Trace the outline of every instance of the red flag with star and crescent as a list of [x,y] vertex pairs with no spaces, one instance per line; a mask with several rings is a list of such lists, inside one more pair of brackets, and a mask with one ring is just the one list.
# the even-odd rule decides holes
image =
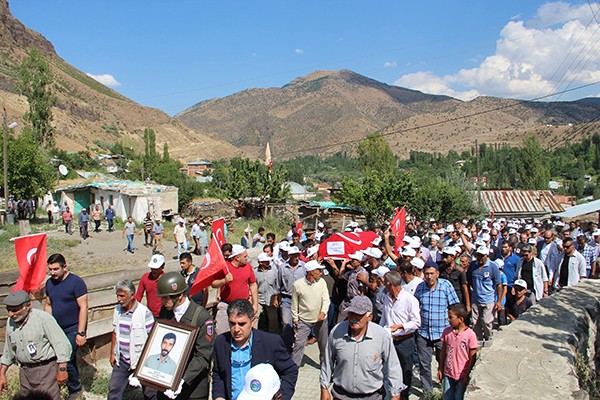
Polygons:
[[211,228],[212,230],[212,238],[217,241],[217,242],[219,249],[220,249],[223,244],[226,243],[225,232],[225,222],[224,218],[218,218],[212,222]]
[[46,276],[46,263],[47,255],[46,234],[36,234],[27,236],[19,237],[14,240],[16,256],[20,275],[17,282],[11,291],[23,290],[30,292],[35,291],[39,289]]
[[224,278],[228,270],[226,262],[221,251],[221,249],[217,241],[214,237],[210,242],[207,253],[202,263],[199,268],[199,271],[193,285],[190,289],[190,297],[211,285],[214,280]]
[[396,214],[391,222],[390,228],[395,239],[395,246],[394,244],[396,254],[399,254],[399,250],[402,246],[403,240],[405,234],[406,214],[406,210],[404,205],[400,210],[396,209]]

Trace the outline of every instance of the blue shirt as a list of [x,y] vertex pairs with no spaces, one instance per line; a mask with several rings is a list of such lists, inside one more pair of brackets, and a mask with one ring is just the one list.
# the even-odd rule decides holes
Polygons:
[[[500,270],[500,275],[502,284],[503,286],[507,286],[507,279],[505,274],[501,271]],[[506,304],[506,297],[508,296],[504,296],[502,302],[502,306],[505,306]],[[496,292],[494,299],[495,302],[497,302],[498,298],[497,299],[497,294]]]
[[57,281],[52,278],[47,280],[45,288],[46,295],[50,298],[52,310],[52,314],[60,326],[65,331],[78,328],[80,307],[77,302],[78,298],[88,293],[86,285],[82,278],[70,272],[63,280]]
[[520,259],[520,257],[515,254],[510,254],[512,255],[504,259],[505,265],[504,263],[503,272],[506,276],[508,288],[512,288],[514,282],[516,277],[516,272],[517,264]]
[[241,348],[237,347],[232,341],[231,348],[231,366],[232,400],[236,400],[242,391],[245,383],[245,377],[247,373],[251,368],[251,350],[253,338],[253,333],[251,333],[248,343],[245,347]]
[[432,291],[425,281],[420,283],[417,287],[414,295],[419,301],[421,309],[421,326],[418,331],[421,336],[430,340],[437,340],[441,338],[444,329],[449,326],[448,319],[448,306],[459,303],[456,293],[451,283],[445,279],[439,278],[435,287]]
[[480,267],[478,261],[472,261],[467,274],[468,281],[471,286],[471,300],[473,304],[486,304],[494,302],[497,285],[501,284],[500,272],[498,266],[493,262],[488,259],[484,266]]
[[106,208],[105,216],[107,220],[109,220],[114,219],[115,215],[115,213],[114,209],[110,208],[108,208],[107,210]]

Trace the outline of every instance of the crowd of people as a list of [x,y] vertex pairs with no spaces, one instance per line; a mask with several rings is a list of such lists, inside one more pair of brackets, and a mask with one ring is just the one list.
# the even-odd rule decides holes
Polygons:
[[[248,227],[243,245],[225,243],[221,248],[227,267],[225,273],[209,282],[218,299],[212,302],[208,288],[193,294],[191,289],[201,273],[193,261],[194,255],[205,253],[208,243],[198,240],[192,253],[183,217],[179,219],[174,232],[180,266],[179,272],[165,272],[165,255],[155,251],[136,289],[132,281],[117,281],[110,363],[112,367],[108,399],[121,399],[127,386],[141,386],[146,399],[208,399],[211,381],[213,399],[233,400],[255,398],[292,399],[306,346],[317,342],[319,351],[321,399],[407,399],[413,386],[413,369],[416,364],[424,396],[434,389],[434,375],[442,385],[445,399],[460,399],[464,395],[479,347],[493,345],[493,331],[519,318],[533,304],[585,278],[596,278],[600,231],[595,223],[581,226],[577,220],[567,225],[560,221],[488,219],[480,221],[460,220],[445,224],[434,221],[410,221],[400,244],[387,225],[373,229],[378,235],[367,248],[335,259],[321,256],[319,244],[337,232],[319,221],[315,229],[297,233],[294,225],[282,241],[262,229],[253,238]],[[45,313],[31,308],[27,292],[14,292],[4,300],[9,316],[4,353],[0,361],[0,391],[7,388],[6,371],[11,364],[19,363],[22,391],[44,390],[58,399],[58,384],[66,383],[72,400],[82,393],[75,354],[86,342],[87,316],[87,290],[84,281],[69,271],[64,256],[55,253],[48,258],[49,279],[46,285]],[[199,328],[180,382],[171,388],[160,391],[133,375],[155,320],[172,320]],[[151,356],[152,365],[170,370],[174,367],[168,355],[177,339],[166,335],[162,338],[161,353]],[[156,222],[148,218],[146,244],[157,250]],[[254,266],[250,263],[246,247],[263,246]],[[122,235],[134,235],[138,227],[126,225]],[[344,230],[358,232],[364,229],[352,222]],[[205,231],[198,219],[191,232]],[[439,362],[435,376],[431,367],[433,356]]]

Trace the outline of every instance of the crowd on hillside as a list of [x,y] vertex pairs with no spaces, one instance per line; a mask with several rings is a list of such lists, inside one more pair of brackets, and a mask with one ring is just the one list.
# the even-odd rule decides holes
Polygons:
[[[298,232],[294,225],[282,241],[261,229],[253,237],[248,227],[240,245],[227,243],[220,247],[226,262],[226,271],[207,282],[218,293],[216,302],[210,300],[209,289],[193,292],[195,281],[208,279],[194,262],[187,243],[178,247],[179,272],[165,272],[165,257],[160,252],[154,253],[136,289],[131,281],[117,281],[111,352],[112,371],[108,399],[121,399],[127,386],[141,386],[146,399],[208,399],[210,381],[213,399],[292,399],[306,346],[317,342],[320,354],[320,399],[407,399],[412,388],[413,366],[417,366],[424,396],[434,389],[434,378],[442,384],[445,399],[462,399],[479,347],[493,345],[493,330],[518,318],[534,304],[568,286],[576,285],[582,278],[596,278],[600,236],[597,224],[580,225],[577,220],[567,225],[559,220],[503,219],[460,220],[444,224],[434,221],[409,221],[402,243],[396,243],[388,225],[377,227],[369,247],[335,259],[324,256],[319,245],[337,232],[320,222],[315,229]],[[58,384],[66,384],[72,400],[82,395],[76,360],[77,349],[86,344],[87,314],[87,290],[84,280],[69,271],[65,257],[55,253],[48,258],[49,279],[46,283],[45,313],[31,308],[27,292],[15,291],[4,300],[9,315],[4,352],[0,361],[0,390],[7,390],[6,371],[11,364],[20,364],[21,387],[24,398],[59,398]],[[178,381],[160,391],[133,372],[149,368],[160,374],[173,374],[178,365],[171,357],[178,336],[162,336],[159,354],[143,357],[142,350],[157,320],[169,320],[197,327],[199,331]],[[254,266],[250,264],[246,248],[263,246]],[[353,222],[344,231],[361,232],[365,229]],[[196,243],[195,254],[206,252],[204,243]],[[438,371],[431,371],[432,357],[438,359]],[[177,226],[183,227],[186,222],[181,216]]]

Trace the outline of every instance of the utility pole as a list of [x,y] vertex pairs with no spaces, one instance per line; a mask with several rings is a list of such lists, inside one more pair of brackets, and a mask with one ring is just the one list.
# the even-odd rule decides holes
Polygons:
[[8,185],[7,178],[8,180],[7,167],[7,137],[8,133],[7,114],[6,108],[4,106],[3,111],[3,181],[4,189],[5,205],[6,215],[8,215],[9,196],[8,189]]
[[477,178],[477,191],[478,205],[481,205],[481,180],[480,171],[479,156],[480,158],[479,151],[478,141],[476,138],[475,142],[476,154],[476,158]]

